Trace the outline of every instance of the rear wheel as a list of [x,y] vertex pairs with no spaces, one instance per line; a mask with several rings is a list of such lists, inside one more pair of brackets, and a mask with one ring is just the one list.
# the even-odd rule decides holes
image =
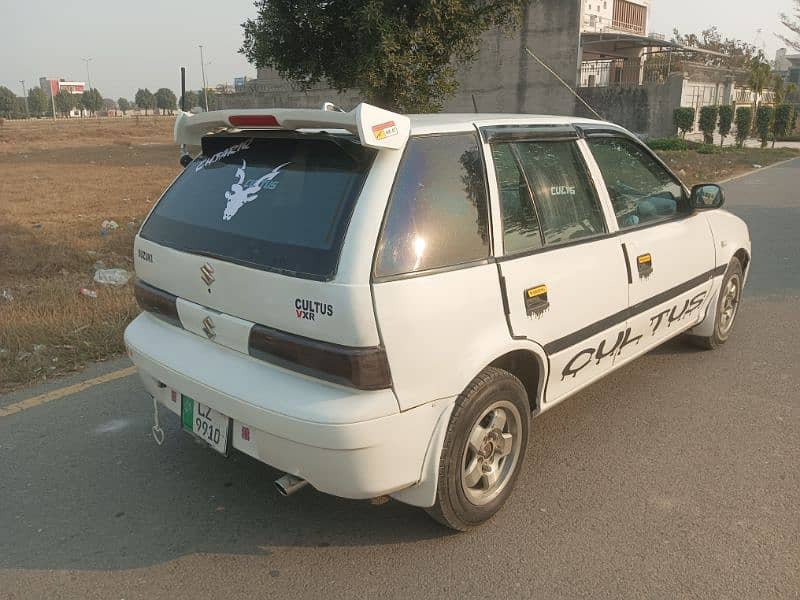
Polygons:
[[489,367],[474,379],[468,388],[457,400],[450,421],[440,459],[436,504],[427,511],[435,519],[447,527],[460,531],[465,531],[488,520],[501,508],[510,494],[523,462],[528,442],[530,409],[526,391],[519,379],[504,370]]
[[715,349],[727,341],[732,331],[740,304],[743,287],[743,272],[741,264],[735,257],[731,262],[722,283],[718,300],[713,333],[709,336],[692,336],[693,341],[699,346],[705,349]]

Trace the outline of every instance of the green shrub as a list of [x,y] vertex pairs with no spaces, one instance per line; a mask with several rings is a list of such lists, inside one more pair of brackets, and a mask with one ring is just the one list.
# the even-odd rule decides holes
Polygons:
[[775,113],[774,109],[770,106],[759,106],[756,115],[756,128],[761,144],[761,148],[766,148],[768,143],[770,133],[774,119]]
[[721,146],[723,145],[726,137],[730,134],[734,115],[734,111],[732,105],[724,105],[719,107],[719,131],[722,138]]
[[714,145],[713,143],[709,144],[702,144],[696,148],[696,152],[700,154],[719,154],[723,152],[722,148]]
[[742,148],[745,141],[751,136],[753,109],[749,106],[737,107],[735,116],[737,129],[736,136],[737,147]]
[[795,108],[792,104],[780,104],[775,110],[775,116],[772,129],[773,135],[773,146],[774,148],[776,138],[788,136],[790,129]]
[[660,138],[648,140],[647,145],[652,149],[658,151],[683,151],[688,150],[688,145],[686,141],[681,138],[676,136],[677,137]]
[[716,128],[717,120],[719,112],[719,107],[715,106],[705,106],[701,108],[700,113],[699,126],[704,135],[704,144],[713,144],[713,134]]
[[696,113],[695,109],[690,107],[679,107],[674,110],[673,115],[673,121],[676,129],[681,132],[683,138],[685,138],[686,134],[693,129]]

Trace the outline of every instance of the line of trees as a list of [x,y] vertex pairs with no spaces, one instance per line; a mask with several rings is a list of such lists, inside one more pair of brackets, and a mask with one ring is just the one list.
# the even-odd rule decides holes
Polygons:
[[[148,112],[157,110],[164,114],[174,114],[178,101],[174,92],[167,88],[160,88],[154,94],[147,88],[137,90],[134,101],[122,97],[117,100],[105,98],[97,88],[87,89],[81,94],[74,94],[64,90],[59,91],[52,100],[48,94],[39,87],[29,89],[26,97],[19,97],[11,89],[0,85],[0,117],[7,119],[53,117],[53,106],[57,115],[69,117],[76,108],[83,114],[95,115],[102,111],[118,109],[124,114],[136,108]],[[195,92],[187,92],[187,109],[201,105],[202,96]],[[209,93],[209,104],[213,105],[211,101],[213,94]]]
[[[797,111],[795,105],[783,103],[775,106],[761,105],[754,109],[751,105],[738,106],[734,115],[733,106],[706,106],[701,108],[699,123],[706,144],[712,144],[715,131],[719,131],[722,139],[721,145],[730,133],[734,118],[736,125],[736,144],[740,149],[749,137],[755,133],[764,149],[772,139],[773,148],[777,139],[788,136],[796,127]],[[694,120],[694,109],[689,108],[676,109],[674,117],[677,126],[682,132],[690,129]]]
[[[148,114],[148,110],[155,112],[156,108],[164,114],[173,114],[177,107],[177,98],[174,92],[167,88],[160,88],[154,93],[147,88],[139,88],[134,97],[133,105]],[[120,105],[121,110],[129,110],[133,106],[127,101],[125,101],[126,107],[125,109]]]

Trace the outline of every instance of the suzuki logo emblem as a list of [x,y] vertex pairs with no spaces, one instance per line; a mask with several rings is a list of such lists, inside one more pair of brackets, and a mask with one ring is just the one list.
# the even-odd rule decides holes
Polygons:
[[214,274],[214,270],[213,266],[209,263],[205,263],[201,268],[201,277],[203,281],[207,286],[211,286],[211,285],[215,280]]
[[215,326],[211,318],[208,316],[202,320],[202,326],[203,330],[209,339],[213,339],[216,337]]

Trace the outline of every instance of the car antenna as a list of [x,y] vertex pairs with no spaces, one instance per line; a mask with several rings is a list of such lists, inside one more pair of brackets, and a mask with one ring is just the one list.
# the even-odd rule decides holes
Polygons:
[[525,51],[544,68],[551,74],[565,87],[584,105],[588,108],[590,112],[596,116],[600,120],[605,120],[588,102],[577,93],[577,91],[561,78],[556,72],[537,56],[527,47],[525,47]]
[[471,96],[474,109],[474,111],[476,114],[480,112],[479,111],[475,96],[474,92]]

